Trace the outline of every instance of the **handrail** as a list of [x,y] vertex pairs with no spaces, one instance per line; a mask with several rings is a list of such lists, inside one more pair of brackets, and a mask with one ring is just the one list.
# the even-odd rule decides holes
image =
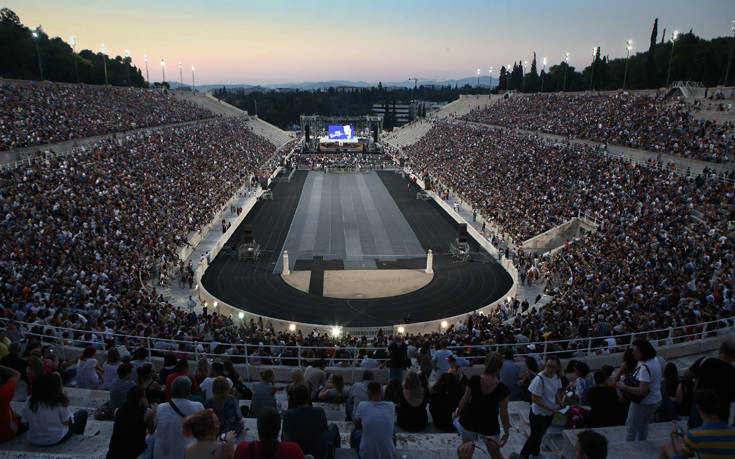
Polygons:
[[[36,326],[41,326],[46,331],[51,328],[54,332],[65,331],[75,333],[125,338],[140,342],[141,347],[147,347],[150,355],[153,350],[164,353],[167,349],[155,348],[156,344],[164,343],[177,344],[184,344],[191,349],[179,350],[179,345],[170,350],[194,355],[196,357],[230,357],[250,359],[258,348],[279,349],[294,349],[298,351],[297,356],[286,356],[282,359],[303,359],[301,352],[305,350],[322,350],[334,353],[339,350],[351,351],[354,359],[362,351],[388,350],[386,347],[343,345],[345,346],[313,346],[249,343],[228,343],[216,341],[197,341],[147,337],[104,331],[79,329],[18,321],[13,322],[28,327],[22,334],[39,337],[43,341],[56,341],[63,346],[77,343],[99,346],[104,340],[84,340],[79,337],[63,338],[59,332],[53,335],[42,333],[36,333],[29,331]],[[652,341],[664,341],[668,346],[676,341],[690,341],[695,338],[702,340],[710,334],[721,332],[735,333],[735,316],[707,322],[615,335],[522,343],[507,343],[447,346],[447,349],[465,350],[469,348],[500,351],[509,348],[517,350],[525,348],[529,352],[515,352],[516,356],[534,355],[543,356],[580,351],[588,358],[604,350],[615,352],[621,349],[625,344],[618,344],[611,350],[604,341],[611,337],[617,342],[632,343],[636,337],[663,335],[652,339]],[[236,349],[242,346],[244,354],[219,354],[212,352],[198,352],[198,345],[216,347],[221,345]],[[555,344],[587,343],[586,347],[574,349],[567,346],[554,346]],[[481,355],[462,356],[469,360],[480,360],[485,358],[486,351]],[[12,319],[1,318],[0,322],[8,322]],[[265,358],[280,358],[280,355],[272,355]],[[346,358],[333,356],[329,358],[343,360]],[[685,331],[691,328],[696,329],[693,333]],[[253,353],[248,354],[248,348],[254,349]],[[389,359],[381,359],[373,358],[373,360],[384,361]],[[593,345],[593,343],[605,343],[605,345]],[[684,331],[684,334],[677,334],[676,331]],[[534,351],[528,348],[533,345]]]

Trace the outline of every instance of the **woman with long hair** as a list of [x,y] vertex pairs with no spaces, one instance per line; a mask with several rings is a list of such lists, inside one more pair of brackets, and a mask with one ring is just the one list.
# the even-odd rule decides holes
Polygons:
[[166,392],[164,388],[156,379],[156,371],[150,363],[138,368],[137,380],[138,378],[138,383],[145,391],[146,397],[149,403],[161,403],[165,401]]
[[[474,451],[474,442],[483,439],[490,455],[494,459],[503,457],[499,450],[506,444],[509,437],[510,429],[510,421],[508,411],[508,404],[510,397],[510,390],[499,380],[499,373],[504,361],[499,354],[493,352],[487,356],[482,375],[476,375],[471,378],[454,416],[454,424],[462,438],[463,444],[460,448],[470,451]],[[502,423],[503,434],[500,438],[500,423]]]
[[419,431],[424,429],[428,423],[428,417],[426,407],[428,403],[428,395],[426,390],[422,384],[421,379],[417,373],[410,369],[406,375],[403,385],[397,410],[397,424],[403,429],[409,431]]
[[184,436],[188,438],[194,437],[197,441],[187,446],[185,452],[185,459],[228,459],[233,458],[235,433],[231,431],[226,433],[223,441],[218,439],[220,428],[220,424],[218,418],[212,409],[206,409],[197,412],[183,419],[182,424],[182,431]]
[[139,456],[147,449],[146,439],[146,433],[153,433],[153,418],[155,414],[154,410],[149,408],[144,389],[140,386],[134,386],[128,391],[126,401],[116,412],[112,435],[110,440],[107,459],[122,459]]
[[617,388],[625,394],[631,400],[626,421],[626,441],[647,440],[648,425],[662,401],[661,387],[662,377],[662,368],[656,357],[656,351],[649,341],[643,338],[634,340],[631,347],[633,357],[637,362],[633,375],[633,379],[617,381]]
[[291,374],[291,383],[289,383],[287,387],[288,409],[295,408],[295,404],[293,400],[293,391],[297,386],[301,385],[305,385],[310,388],[310,384],[305,378],[303,370],[300,368],[295,368]]
[[238,402],[230,393],[230,386],[228,380],[223,376],[219,376],[214,381],[212,385],[212,393],[206,403],[206,407],[213,410],[220,422],[220,433],[225,433],[229,431],[234,431],[237,436],[243,431],[242,414]]
[[115,382],[118,380],[117,369],[121,362],[120,354],[116,347],[111,347],[107,353],[107,358],[103,365],[103,383],[102,387],[108,391]]
[[27,439],[30,444],[41,446],[46,446],[60,443],[70,438],[72,434],[82,434],[86,426],[88,414],[86,410],[80,410],[74,413],[68,408],[69,400],[62,390],[62,384],[60,375],[47,373],[37,377],[32,389],[32,394],[26,401],[21,416],[23,423],[28,425]]
[[103,371],[95,357],[97,351],[95,347],[89,344],[84,350],[77,363],[77,371],[76,375],[77,387],[88,389],[96,389],[100,384],[100,380],[103,375]]
[[275,397],[276,392],[285,388],[275,386],[275,375],[272,369],[266,369],[260,373],[261,381],[254,386],[253,394],[250,409],[250,416],[257,418],[262,410],[267,407],[277,409],[277,403]]
[[319,393],[318,396],[319,401],[335,403],[341,403],[345,401],[347,397],[347,394],[344,390],[344,380],[342,376],[334,374],[328,379],[328,386]]
[[298,444],[293,442],[279,442],[278,438],[281,426],[281,420],[280,416],[276,410],[270,407],[267,407],[262,410],[257,419],[258,434],[259,440],[251,442],[241,442],[237,447],[234,457],[236,459],[262,459],[276,457],[294,459],[304,459],[304,454]]
[[439,429],[443,431],[454,431],[455,429],[452,420],[452,413],[455,411],[464,392],[459,382],[454,374],[450,373],[442,373],[430,392],[429,403],[429,410],[431,414],[433,424]]

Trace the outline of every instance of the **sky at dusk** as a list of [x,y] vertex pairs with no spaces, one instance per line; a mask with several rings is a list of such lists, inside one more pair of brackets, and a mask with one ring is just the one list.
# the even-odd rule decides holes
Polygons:
[[191,83],[191,66],[196,65],[196,84],[242,83],[253,84],[332,80],[399,81],[411,77],[446,79],[474,76],[479,67],[485,76],[492,65],[495,78],[501,66],[518,60],[531,60],[535,50],[540,64],[545,55],[550,65],[560,62],[564,52],[570,52],[570,64],[581,68],[591,62],[593,46],[601,46],[602,54],[612,58],[625,56],[625,41],[632,38],[635,50],[647,50],[654,17],[659,17],[659,37],[663,30],[693,31],[704,39],[728,35],[735,15],[735,0],[458,0],[454,1],[412,0],[274,0],[262,1],[240,0],[146,0],[8,0],[3,5],[15,11],[26,26],[42,25],[49,37],[59,36],[68,42],[71,35],[77,38],[77,49],[99,51],[102,42],[111,56],[120,55],[129,48],[134,64],[144,69],[144,53],[149,56],[150,79],[161,81],[161,57],[167,60],[167,80],[178,80],[177,62],[183,62],[184,83]]

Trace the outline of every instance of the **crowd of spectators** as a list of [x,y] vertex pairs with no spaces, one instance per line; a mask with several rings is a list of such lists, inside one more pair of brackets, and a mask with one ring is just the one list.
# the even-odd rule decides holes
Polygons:
[[53,143],[146,127],[210,118],[215,116],[207,110],[157,90],[102,86],[13,82],[0,83],[0,150]]
[[482,109],[477,109],[464,116],[465,120],[514,128],[538,131],[574,138],[586,139],[663,153],[716,162],[732,161],[735,144],[735,125],[730,122],[719,123],[708,120],[695,120],[691,108],[681,100],[637,94],[619,93],[594,95],[535,95],[509,98]]

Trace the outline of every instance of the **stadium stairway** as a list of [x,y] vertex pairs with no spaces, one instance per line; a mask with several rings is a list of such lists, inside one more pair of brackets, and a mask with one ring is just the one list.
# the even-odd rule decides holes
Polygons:
[[219,116],[236,116],[247,115],[247,112],[227,103],[215,98],[209,93],[204,93],[200,92],[194,93],[190,91],[180,91],[176,90],[172,92],[176,98],[184,100],[208,110]]

